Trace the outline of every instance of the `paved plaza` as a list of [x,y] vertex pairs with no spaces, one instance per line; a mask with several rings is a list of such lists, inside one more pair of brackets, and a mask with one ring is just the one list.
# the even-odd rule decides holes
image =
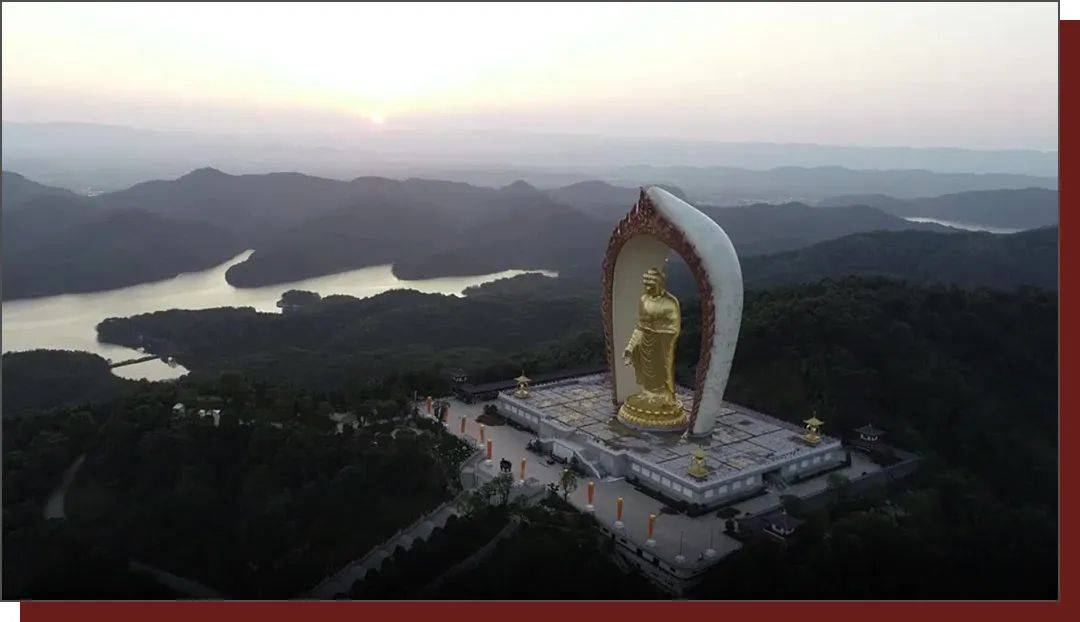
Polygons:
[[[616,519],[616,499],[622,497],[624,501],[623,521],[625,537],[637,545],[646,548],[671,565],[692,568],[703,567],[742,546],[739,542],[723,533],[723,521],[712,512],[695,518],[680,514],[662,514],[663,502],[642,492],[620,477],[595,480],[596,487],[594,503],[596,519],[610,530]],[[518,478],[521,458],[527,459],[526,477],[536,479],[541,486],[551,482],[558,483],[564,468],[562,464],[547,464],[545,458],[527,450],[526,445],[536,437],[529,432],[516,429],[509,425],[485,426],[485,438],[493,440],[493,460],[490,466],[481,462],[478,466],[485,476],[492,477],[498,474],[500,460],[505,458],[513,464],[513,476]],[[482,412],[483,404],[467,404],[452,399],[446,428],[460,437],[461,416],[466,417],[464,438],[473,442],[479,442],[479,424],[476,419]],[[577,489],[569,497],[569,501],[577,508],[586,511],[588,478],[581,478]],[[646,547],[648,517],[651,513],[657,515],[654,531],[655,547]],[[710,544],[717,554],[714,559],[706,559],[704,555]],[[678,563],[675,559],[681,550],[686,563]]]
[[[658,493],[673,502],[714,508],[762,493],[770,483],[779,487],[839,467],[846,458],[840,440],[822,434],[816,442],[808,442],[806,429],[742,406],[722,402],[716,415],[714,429],[705,435],[688,437],[676,432],[649,432],[628,427],[614,418],[615,412],[610,381],[605,373],[564,379],[531,388],[527,396],[508,391],[500,394],[497,403],[501,413],[530,429],[564,457],[573,454],[596,474],[623,477]],[[704,456],[705,474],[690,474],[690,465],[698,452]],[[687,408],[693,398],[687,389],[679,387],[676,394]]]
[[[802,441],[803,428],[741,406],[725,403],[711,436],[683,439],[679,435],[668,433],[657,434],[631,429],[613,418],[614,410],[611,385],[606,376],[601,374],[533,388],[528,398],[512,401],[543,413],[563,426],[614,451],[626,451],[642,462],[670,472],[684,472],[692,454],[700,447],[706,456],[711,472],[704,482],[728,480],[746,472],[766,468],[780,461],[798,459],[801,455],[815,453],[823,446],[837,442],[825,435],[817,446]],[[687,388],[677,387],[677,395],[687,409],[692,404],[693,396]]]

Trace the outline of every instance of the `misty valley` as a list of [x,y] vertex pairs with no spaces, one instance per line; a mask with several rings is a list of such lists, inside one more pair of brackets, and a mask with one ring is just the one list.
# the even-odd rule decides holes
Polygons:
[[[88,197],[4,170],[4,590],[23,598],[286,598],[317,594],[354,598],[664,598],[666,592],[637,571],[618,567],[613,549],[556,489],[537,504],[521,504],[494,490],[464,491],[458,473],[472,464],[473,447],[423,416],[416,396],[453,394],[458,373],[474,384],[604,366],[603,336],[594,320],[601,296],[599,267],[612,226],[638,198],[638,189],[595,179],[547,188],[520,181],[494,187],[453,181],[360,177],[347,181],[290,173],[232,175],[207,168]],[[1054,188],[947,188],[947,193],[918,199],[861,193],[866,184],[848,183],[817,199],[729,205],[702,203],[711,186],[684,176],[662,187],[691,202],[727,232],[740,258],[747,299],[729,392],[732,400],[796,422],[816,413],[840,436],[871,421],[888,431],[892,443],[923,458],[917,476],[870,495],[849,493],[840,479],[826,506],[784,506],[806,523],[786,546],[754,539],[701,577],[688,596],[708,598],[895,597],[1051,597],[1056,532],[1054,482],[1058,197]],[[360,580],[322,588],[406,525],[483,493],[491,502],[460,508],[414,547],[399,547]],[[679,383],[693,385],[701,318],[693,270],[672,254],[667,286],[684,301],[686,339],[675,363]],[[536,568],[563,579],[541,586],[487,564],[461,566],[481,550],[502,568]],[[1024,438],[1002,432],[1011,412],[1025,411],[1034,426]],[[1023,463],[1022,473],[989,457],[1007,450]],[[809,576],[828,578],[835,591],[806,591]],[[988,578],[974,583],[957,570],[978,563]],[[161,358],[113,370],[110,364],[135,357]],[[888,560],[873,577],[850,569]],[[793,569],[777,580],[770,569],[777,563]],[[1011,542],[989,552],[977,542]],[[497,415],[484,414],[489,425],[507,425]]]

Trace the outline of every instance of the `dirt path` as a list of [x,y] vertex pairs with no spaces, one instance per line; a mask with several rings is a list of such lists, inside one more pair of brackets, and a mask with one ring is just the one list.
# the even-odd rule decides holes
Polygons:
[[160,583],[181,595],[197,599],[205,599],[220,600],[226,598],[223,594],[201,583],[131,559],[129,563],[131,570],[151,575]]
[[62,479],[60,486],[50,495],[44,507],[43,513],[45,519],[65,519],[64,503],[66,494],[78,471],[85,459],[86,454],[81,454],[64,473]]

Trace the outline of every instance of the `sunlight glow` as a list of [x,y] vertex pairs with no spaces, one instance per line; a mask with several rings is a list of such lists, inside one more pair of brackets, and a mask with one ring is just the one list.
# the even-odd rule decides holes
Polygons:
[[[204,127],[228,111],[260,128],[273,115],[299,123],[334,117],[343,122],[363,110],[373,125],[393,116],[395,126],[457,126],[465,116],[532,130],[743,139],[881,143],[926,134],[952,145],[982,140],[1046,147],[1056,145],[1057,89],[1055,4],[844,3],[526,4],[61,4],[3,3],[3,104],[5,121],[73,120],[138,125]],[[1001,127],[999,139],[987,133],[987,126]]]

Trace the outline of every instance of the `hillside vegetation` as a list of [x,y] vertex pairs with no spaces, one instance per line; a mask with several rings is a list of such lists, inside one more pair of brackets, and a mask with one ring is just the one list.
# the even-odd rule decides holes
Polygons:
[[868,205],[897,216],[931,218],[948,221],[1004,228],[1027,229],[1056,225],[1059,220],[1060,199],[1058,191],[1054,189],[1032,187],[1020,189],[1000,189],[954,193],[933,197],[925,197],[903,200],[883,195],[852,195],[828,198],[821,201],[818,205],[833,206]]
[[859,233],[784,253],[760,257],[744,257],[741,262],[746,286],[756,288],[842,277],[848,275],[881,276],[911,281],[948,283],[966,287],[987,287],[1005,290],[1027,285],[1056,290],[1058,282],[1058,227],[1049,227],[1008,235],[972,232],[942,234],[932,232],[904,231]]
[[[102,336],[176,353],[193,374],[175,384],[144,383],[128,398],[94,398],[63,411],[29,410],[5,420],[5,588],[19,595],[112,593],[129,556],[192,577],[236,596],[287,597],[297,593],[443,497],[452,456],[425,434],[392,440],[387,430],[333,436],[329,413],[347,409],[373,420],[401,412],[411,394],[446,392],[448,368],[465,367],[475,380],[602,363],[603,345],[595,296],[564,281],[534,276],[477,288],[466,299],[393,291],[364,301],[331,295],[283,315],[242,310],[173,311],[105,322]],[[747,292],[743,324],[726,398],[794,422],[816,413],[838,437],[869,421],[886,430],[889,442],[924,456],[920,474],[892,504],[842,502],[811,518],[803,543],[784,550],[754,544],[718,568],[699,592],[706,597],[977,597],[1054,598],[1057,542],[1057,295],[1034,287],[1005,291],[907,283],[877,278],[848,278]],[[495,559],[512,559],[521,567],[572,573],[551,543],[559,538],[550,527],[538,527],[500,547]],[[79,519],[52,528],[38,518],[50,482],[78,452],[89,452],[67,508]],[[613,586],[540,582],[532,589],[509,573],[522,598],[575,594],[605,599],[621,593]],[[692,378],[699,333],[698,305],[685,300],[684,335],[677,352],[680,378]],[[175,401],[198,404],[201,399],[223,409],[220,428],[205,420],[173,421],[170,409]],[[95,575],[64,574],[71,554],[94,560]],[[406,511],[384,495],[403,496],[424,501]],[[457,580],[488,580],[482,568]],[[45,480],[29,468],[50,464]],[[811,579],[828,578],[816,593]]]
[[[248,259],[228,269],[226,280],[236,287],[259,287],[389,262],[399,278],[416,279],[489,273],[510,269],[551,269],[565,276],[593,278],[614,223],[632,207],[638,188],[591,181],[543,191],[520,180],[499,188],[436,180],[363,177],[345,181],[292,173],[233,175],[205,167],[173,180],[148,181],[121,191],[86,198],[5,172],[4,195],[5,299],[107,289],[156,280],[217,265],[245,249],[255,249]],[[903,216],[932,214],[938,218],[997,224],[1017,222],[1056,223],[1057,191],[1031,188],[955,194],[929,199],[903,200],[877,196],[866,198],[867,205],[852,205],[860,197],[839,199],[840,208],[820,209],[796,202],[702,209],[727,230],[741,256],[748,257],[794,250],[855,233],[905,230],[955,232],[939,225],[906,221]],[[816,174],[825,183],[832,170],[785,171],[809,184]]]

